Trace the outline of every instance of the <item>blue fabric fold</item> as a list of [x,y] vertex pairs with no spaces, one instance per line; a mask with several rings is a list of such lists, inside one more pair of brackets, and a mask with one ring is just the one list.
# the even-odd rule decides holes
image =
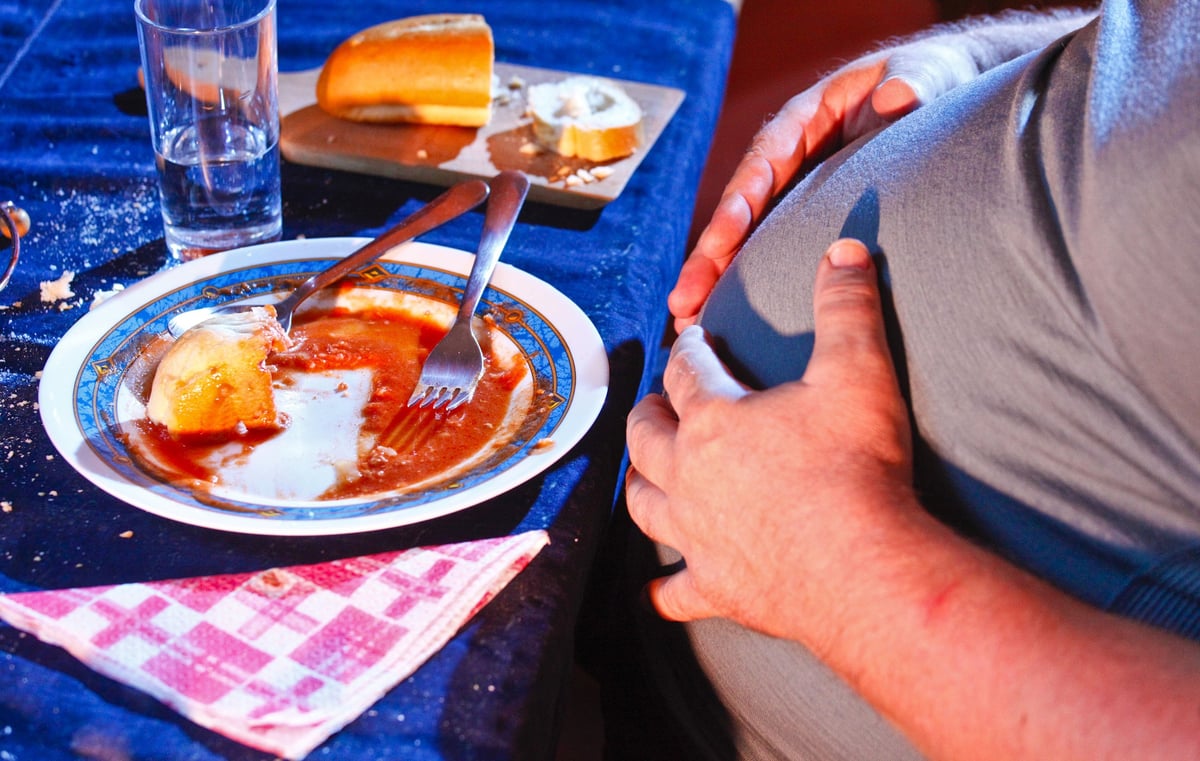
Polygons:
[[[734,32],[734,14],[725,0],[595,0],[475,2],[451,10],[482,13],[494,30],[497,60],[677,87],[687,92],[683,104],[619,198],[598,211],[584,212],[529,205],[505,253],[505,261],[551,283],[579,305],[595,323],[609,352],[612,374],[608,404],[590,435],[546,474],[485,505],[421,525],[355,536],[285,539],[225,534],[166,521],[109,498],[67,467],[45,436],[36,406],[38,375],[53,346],[84,312],[95,293],[135,282],[167,266],[145,107],[136,79],[139,57],[132,5],[128,0],[28,0],[0,5],[0,198],[18,202],[33,218],[20,265],[0,301],[0,503],[0,593],[235,572],[545,527],[553,543],[494,601],[423,668],[313,755],[326,760],[541,758],[551,755],[559,691],[572,657],[573,631],[590,567],[615,498],[624,447],[624,415],[650,379],[666,320],[665,299],[682,259],[698,182],[717,119]],[[0,747],[16,758],[86,758],[98,748],[133,759],[256,759],[264,756],[190,724],[162,705],[89,671],[64,653],[8,628],[0,626]],[[284,239],[377,234],[440,192],[434,186],[284,164]],[[357,30],[394,18],[449,9],[427,0],[364,0],[343,4],[279,0],[279,59],[282,72],[318,67],[336,44]],[[422,238],[430,242],[472,250],[482,218],[475,213]],[[74,271],[73,300],[42,304],[38,284]]]

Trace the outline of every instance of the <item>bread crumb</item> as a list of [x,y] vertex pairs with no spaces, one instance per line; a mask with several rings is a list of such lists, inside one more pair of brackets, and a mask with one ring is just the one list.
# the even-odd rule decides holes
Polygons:
[[529,142],[525,142],[518,148],[518,152],[527,156],[535,156],[541,154],[543,150],[540,145]]
[[422,148],[417,151],[417,159],[424,160],[428,159],[428,153],[426,149]]
[[524,79],[514,74],[508,82],[508,89],[518,90],[524,87],[526,83]]
[[597,166],[590,170],[591,175],[598,181],[606,178],[610,176],[614,173],[614,169],[609,166]]
[[93,295],[93,299],[89,307],[89,311],[93,310],[102,303],[123,290],[125,286],[117,282],[111,290],[106,290],[96,291]]
[[7,513],[11,513],[13,510],[13,506],[11,502],[7,501],[0,501],[0,511]]
[[564,181],[566,186],[571,187],[577,187],[584,184],[584,180],[580,178],[577,174],[571,174],[566,177]]
[[117,535],[121,538],[126,539],[132,538],[135,533],[131,530],[127,530]]
[[41,281],[40,286],[40,297],[42,302],[49,303],[60,301],[71,298],[75,295],[70,286],[75,276],[75,272],[67,270],[57,280],[51,281]]
[[554,447],[556,442],[551,438],[548,437],[541,439],[532,446],[531,451],[536,453],[546,451]]

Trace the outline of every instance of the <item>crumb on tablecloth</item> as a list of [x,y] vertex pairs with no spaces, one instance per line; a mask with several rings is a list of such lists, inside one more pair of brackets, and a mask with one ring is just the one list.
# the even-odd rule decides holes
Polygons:
[[43,303],[51,303],[66,300],[75,295],[70,286],[75,276],[73,271],[67,270],[57,280],[40,282],[40,298]]
[[111,290],[102,290],[96,291],[93,295],[93,299],[89,307],[89,311],[95,308],[108,299],[120,292],[124,289],[124,284],[116,283]]

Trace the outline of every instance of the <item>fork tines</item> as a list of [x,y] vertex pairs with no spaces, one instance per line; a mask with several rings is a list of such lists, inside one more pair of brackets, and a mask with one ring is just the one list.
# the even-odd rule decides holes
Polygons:
[[457,313],[448,331],[427,356],[417,382],[417,389],[407,404],[452,410],[470,401],[483,374],[485,364],[480,345],[472,330],[472,319],[506,242],[515,224],[529,187],[529,180],[519,172],[508,170],[499,173],[489,184],[491,189],[479,246],[470,270]]
[[408,401],[408,407],[416,406],[435,409],[443,408],[448,412],[470,401],[473,389],[464,389],[460,387],[451,388],[444,386],[432,386],[418,387]]

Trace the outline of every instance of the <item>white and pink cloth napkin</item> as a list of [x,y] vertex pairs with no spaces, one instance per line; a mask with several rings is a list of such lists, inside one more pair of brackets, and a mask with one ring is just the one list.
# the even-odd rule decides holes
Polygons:
[[63,648],[100,673],[151,694],[195,722],[249,746],[291,759],[301,758],[364,711],[439,649],[549,542],[543,530],[513,536],[366,556],[253,573],[0,595],[0,619]]

